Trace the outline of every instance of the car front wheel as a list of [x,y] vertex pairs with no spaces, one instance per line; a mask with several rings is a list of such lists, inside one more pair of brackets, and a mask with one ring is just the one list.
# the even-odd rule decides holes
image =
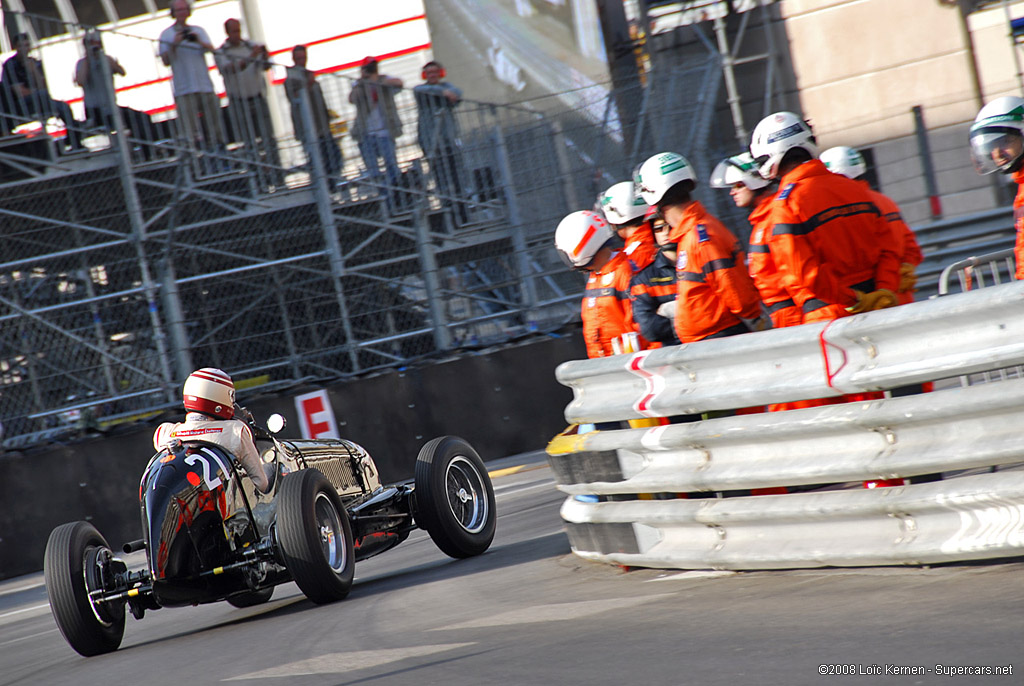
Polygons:
[[428,442],[421,450],[417,458],[415,473],[416,518],[420,526],[425,529],[442,552],[454,558],[465,558],[481,554],[488,549],[494,537],[497,515],[493,488],[483,461],[468,442],[455,436],[443,436]]
[[354,578],[354,557],[351,527],[347,514],[334,487],[320,471],[310,468],[294,472],[283,478],[278,496],[277,538],[285,565],[302,592],[315,603],[323,604],[343,599],[348,595]]
[[44,557],[44,576],[52,613],[60,631],[71,647],[80,654],[87,657],[115,651],[121,643],[125,626],[125,602],[100,603],[90,593],[104,590],[104,579],[111,583],[111,562],[114,556],[102,535],[89,523],[81,521],[61,525],[53,530],[47,542]]

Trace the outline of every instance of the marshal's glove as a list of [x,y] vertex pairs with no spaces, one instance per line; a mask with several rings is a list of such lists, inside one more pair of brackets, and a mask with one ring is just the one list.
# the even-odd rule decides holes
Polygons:
[[668,319],[674,320],[675,318],[677,307],[677,300],[671,300],[660,305],[657,310],[657,314]]
[[857,295],[857,302],[851,307],[847,308],[847,311],[854,314],[882,309],[896,305],[897,301],[895,294],[891,291],[887,289],[880,289],[867,293],[863,293],[859,291],[854,291]]
[[900,279],[898,289],[901,293],[913,290],[917,280],[915,266],[908,263],[902,263],[899,269],[899,275]]

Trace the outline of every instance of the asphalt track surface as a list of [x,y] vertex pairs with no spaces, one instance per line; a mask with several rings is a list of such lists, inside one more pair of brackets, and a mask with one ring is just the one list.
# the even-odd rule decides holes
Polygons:
[[[1021,684],[1024,680],[1020,633],[1024,625],[1024,563],[1013,562],[922,568],[841,569],[743,573],[630,570],[587,562],[571,554],[557,511],[564,498],[555,488],[543,454],[537,453],[491,462],[500,517],[492,549],[478,558],[456,561],[443,556],[424,533],[416,532],[396,549],[358,564],[352,595],[341,603],[316,607],[291,584],[279,586],[268,604],[239,611],[226,603],[151,612],[140,622],[129,617],[121,650],[85,660],[64,643],[49,612],[41,573],[0,583],[0,685],[185,684],[394,685],[709,684],[817,684],[850,683],[918,684]],[[1012,676],[947,676],[935,667],[1009,667]],[[923,675],[885,674],[919,667]]]

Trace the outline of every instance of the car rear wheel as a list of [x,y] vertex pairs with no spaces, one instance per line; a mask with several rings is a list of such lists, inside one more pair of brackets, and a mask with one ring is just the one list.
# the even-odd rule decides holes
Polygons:
[[315,603],[322,604],[344,599],[348,594],[354,579],[354,558],[352,533],[348,516],[334,487],[322,473],[311,468],[293,472],[282,479],[278,497],[277,538],[285,565],[302,592]]
[[103,536],[89,523],[80,521],[62,525],[54,529],[47,542],[44,557],[44,576],[52,613],[62,635],[75,651],[86,657],[115,651],[121,643],[125,625],[125,603],[98,603],[90,597],[90,592],[104,589],[104,578],[111,575],[111,561],[114,556]]
[[417,458],[415,473],[416,518],[419,525],[427,531],[439,549],[451,557],[464,558],[478,555],[487,550],[493,539],[496,526],[496,508],[493,488],[482,460],[469,443],[455,436],[443,436],[428,442],[421,450]]

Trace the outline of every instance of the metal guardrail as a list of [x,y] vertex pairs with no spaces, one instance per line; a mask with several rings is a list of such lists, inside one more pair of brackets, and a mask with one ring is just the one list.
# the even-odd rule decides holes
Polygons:
[[1012,247],[1015,236],[1012,207],[1002,207],[996,209],[920,225],[912,227],[924,254],[924,261],[917,268],[917,289],[918,299],[924,299],[939,294],[943,271],[952,263],[957,263],[977,255],[982,255]]
[[961,291],[968,291],[977,288],[982,288],[992,285],[996,285],[1015,280],[1015,264],[1013,248],[968,258],[949,265],[942,271],[939,280],[938,295],[942,296],[950,293],[950,280],[954,275],[958,280]]
[[[574,551],[587,558],[620,564],[661,567],[753,569],[833,565],[911,564],[1020,555],[1024,550],[1021,509],[1024,505],[1024,475],[1008,473],[961,476],[965,470],[1004,468],[1024,461],[1015,421],[1024,407],[1024,382],[1018,379],[909,396],[636,429],[561,435],[547,448],[559,489],[570,495],[562,510]],[[573,389],[574,399],[565,412],[569,422],[606,422],[648,416],[669,416],[898,387],[965,373],[993,370],[1024,362],[1020,320],[1024,314],[1024,283],[1018,282],[837,320],[609,358],[564,363],[556,372],[560,381]],[[945,475],[944,481],[870,490],[858,488],[863,480]],[[720,498],[724,492],[784,486],[800,492]]]
[[[565,411],[569,423],[601,422],[656,416],[663,417],[886,389],[1024,363],[1024,282],[967,294],[959,294],[836,320],[640,352],[635,354],[562,363],[556,371],[556,379],[573,390],[575,397]],[[950,331],[970,332],[970,335],[950,335]]]
[[569,498],[561,508],[574,552],[584,558],[622,565],[672,568],[767,569],[842,566],[911,565],[1011,557],[1024,554],[1024,538],[1020,526],[1024,497],[1024,473],[999,472],[906,487],[702,500],[643,501],[587,503]]

